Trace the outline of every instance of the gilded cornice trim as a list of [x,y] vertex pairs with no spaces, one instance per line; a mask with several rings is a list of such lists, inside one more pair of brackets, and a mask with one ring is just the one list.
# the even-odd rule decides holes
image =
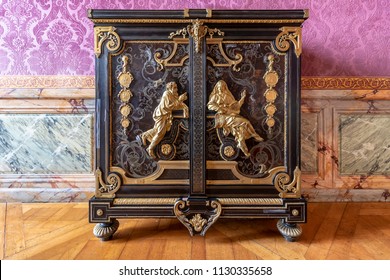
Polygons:
[[30,75],[10,75],[8,76],[0,76],[0,88],[37,88],[41,89],[46,88],[59,88],[63,89],[70,88],[95,88],[95,80],[94,76],[72,76],[50,75],[44,75],[40,76]]
[[[60,88],[64,89],[69,88],[88,88],[93,89],[95,86],[95,80],[94,76],[72,76],[50,75],[42,75],[38,76],[30,75],[5,75],[0,77],[0,89],[8,88]],[[359,90],[369,89],[382,90],[390,90],[390,77],[322,77],[318,76],[314,77],[307,76],[303,76],[301,80],[301,90],[325,90],[329,89],[340,90],[346,90],[350,89]]]
[[[172,24],[185,23],[191,23],[193,19],[186,19],[188,18],[182,19],[112,19],[108,18],[106,19],[91,19],[92,22],[96,24],[115,24],[132,23],[155,24],[162,24],[168,23]],[[208,18],[206,19],[201,19],[202,22],[207,23],[220,23],[239,24],[243,23],[258,24],[273,24],[296,23],[303,23],[306,19],[216,19]]]
[[390,90],[390,77],[310,77],[306,76],[301,78],[301,89],[306,90],[324,90],[328,89],[341,90],[363,90],[367,89],[384,90]]

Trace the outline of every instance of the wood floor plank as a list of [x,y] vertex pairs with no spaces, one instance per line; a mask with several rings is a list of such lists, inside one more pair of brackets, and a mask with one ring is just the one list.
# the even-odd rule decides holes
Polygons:
[[165,241],[165,245],[164,250],[161,255],[161,257],[157,257],[157,259],[168,260],[191,260],[192,246],[192,241],[190,237],[183,239],[175,239],[167,238]]
[[5,235],[6,219],[6,210],[7,206],[6,203],[0,203],[0,259],[1,261],[4,257]]
[[206,246],[205,237],[201,236],[198,235],[191,238],[191,259],[194,260],[205,260],[206,258]]
[[350,249],[352,244],[352,240],[351,236],[355,234],[356,227],[359,221],[359,216],[361,212],[361,203],[355,203],[351,204],[347,204],[343,215],[338,228],[326,259],[333,260],[345,259],[349,259]]
[[23,216],[22,207],[22,203],[8,203],[7,206],[6,217],[5,238],[5,250],[4,257],[6,258],[24,250],[26,247],[24,235]]
[[310,245],[305,255],[305,259],[325,259],[327,256],[338,228],[346,206],[346,203],[335,203],[330,205],[329,211],[319,227],[317,232]]

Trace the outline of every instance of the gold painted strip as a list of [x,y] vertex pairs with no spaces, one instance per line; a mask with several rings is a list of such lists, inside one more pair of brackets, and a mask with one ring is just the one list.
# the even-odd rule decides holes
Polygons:
[[[95,85],[95,76],[72,76],[50,75],[4,75],[0,77],[0,89],[5,89],[28,88],[34,89],[53,88],[63,89],[86,88],[94,89]],[[301,90],[323,90],[327,89],[342,90],[352,89],[357,90],[365,90],[369,89],[382,90],[390,90],[390,77],[343,77],[329,76],[325,77],[317,76],[303,76],[301,79]],[[259,41],[247,41],[250,42],[261,42]],[[138,41],[140,42],[147,42],[149,41]],[[228,43],[231,41],[227,41],[223,43]],[[164,42],[172,42],[170,41],[161,41]]]
[[179,198],[116,198],[112,201],[114,205],[171,205],[173,206],[178,199]]
[[278,205],[283,205],[283,200],[279,198],[218,198],[218,200],[223,206],[228,205]]

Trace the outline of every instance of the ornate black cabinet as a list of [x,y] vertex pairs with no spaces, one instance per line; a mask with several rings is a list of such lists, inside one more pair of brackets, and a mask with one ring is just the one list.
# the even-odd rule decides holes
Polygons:
[[300,77],[301,25],[307,17],[306,10],[258,11],[209,10],[159,11],[91,10],[88,15],[94,23],[94,48],[96,56],[96,120],[95,124],[96,168],[96,194],[90,201],[90,222],[97,223],[93,233],[103,240],[109,239],[119,226],[117,218],[146,217],[176,217],[193,234],[204,234],[218,218],[278,218],[277,228],[287,240],[293,241],[302,234],[298,223],[306,222],[306,202],[300,195]]

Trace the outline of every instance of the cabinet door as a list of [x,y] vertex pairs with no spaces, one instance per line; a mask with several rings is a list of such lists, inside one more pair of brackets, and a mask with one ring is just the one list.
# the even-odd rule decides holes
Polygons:
[[97,105],[97,164],[99,179],[109,190],[102,189],[101,197],[109,197],[114,195],[118,197],[131,195],[180,197],[189,195],[189,137],[190,133],[188,99],[190,88],[190,59],[188,38],[168,39],[171,29],[167,30],[163,27],[149,26],[144,27],[124,25],[112,30],[104,29],[99,36],[109,41],[106,45],[107,50],[97,55],[97,90],[98,94]]
[[[299,94],[297,81],[299,76],[299,59],[292,48],[286,52],[278,50],[277,40],[281,33],[280,29],[271,27],[261,30],[251,27],[234,27],[216,25],[223,35],[210,37],[205,39],[206,75],[207,116],[206,129],[207,167],[207,194],[211,196],[246,196],[261,195],[278,196],[294,176],[299,176],[299,141],[298,137],[299,123]],[[214,31],[214,25],[209,28]]]

